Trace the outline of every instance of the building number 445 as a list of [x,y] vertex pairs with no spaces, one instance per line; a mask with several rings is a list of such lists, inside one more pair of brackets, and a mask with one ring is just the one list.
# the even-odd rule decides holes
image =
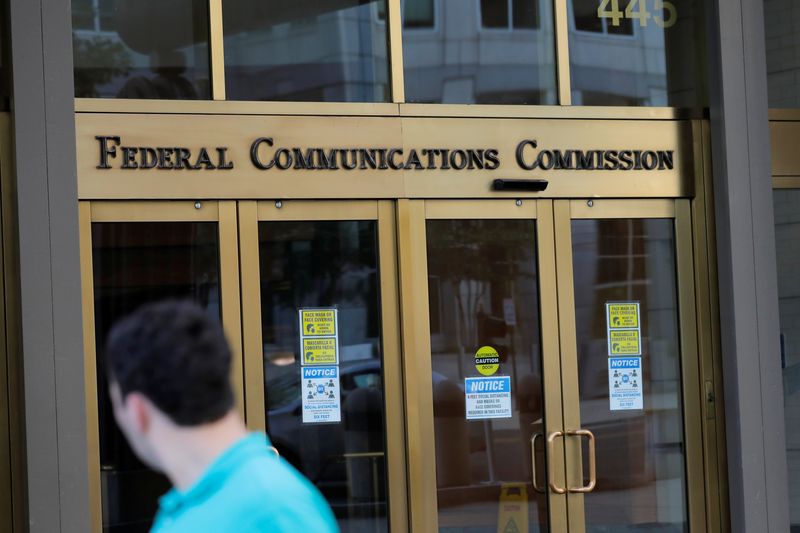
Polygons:
[[[651,14],[647,7],[647,0],[630,0],[623,13],[619,8],[619,0],[602,0],[597,11],[598,18],[610,18],[613,26],[619,26],[621,18],[638,19],[640,25],[644,27],[648,25],[648,21],[651,17],[657,26],[667,28],[673,26],[677,20],[677,10],[673,3],[667,0],[653,0],[653,8],[655,12],[660,14]],[[659,16],[664,13],[666,17]]]

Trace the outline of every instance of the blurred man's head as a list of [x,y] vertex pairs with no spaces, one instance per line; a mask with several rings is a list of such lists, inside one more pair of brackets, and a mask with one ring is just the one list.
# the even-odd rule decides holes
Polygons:
[[162,466],[154,449],[153,435],[159,431],[203,426],[221,419],[233,409],[234,401],[230,377],[231,353],[218,320],[211,317],[201,308],[190,302],[169,301],[144,306],[115,325],[109,334],[106,347],[110,392],[116,420],[136,453],[149,466],[161,470]]

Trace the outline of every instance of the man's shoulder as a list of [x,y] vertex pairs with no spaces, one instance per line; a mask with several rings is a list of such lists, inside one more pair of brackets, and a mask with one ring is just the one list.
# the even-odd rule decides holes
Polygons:
[[209,527],[209,521],[223,525],[228,530],[252,532],[267,531],[275,532],[292,531],[307,527],[322,533],[338,531],[330,508],[315,487],[284,461],[269,454],[251,456],[234,467],[223,485],[204,502],[185,514],[181,521],[202,523]]

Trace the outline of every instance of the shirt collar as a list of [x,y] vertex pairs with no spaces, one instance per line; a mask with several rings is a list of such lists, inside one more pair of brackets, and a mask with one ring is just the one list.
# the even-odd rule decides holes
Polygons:
[[217,457],[193,485],[183,492],[173,488],[159,499],[159,505],[161,510],[169,514],[175,513],[184,505],[201,501],[221,487],[234,470],[234,466],[249,457],[260,455],[270,446],[268,438],[262,433],[252,433],[237,441]]

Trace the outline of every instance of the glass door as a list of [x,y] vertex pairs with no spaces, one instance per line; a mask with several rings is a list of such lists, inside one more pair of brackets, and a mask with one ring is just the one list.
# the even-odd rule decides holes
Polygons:
[[80,202],[80,217],[85,356],[90,459],[90,485],[94,531],[125,532],[149,532],[159,497],[169,489],[168,479],[143,465],[134,454],[114,421],[107,385],[103,350],[107,333],[115,321],[146,303],[170,298],[193,300],[223,322],[233,353],[233,381],[239,407],[243,405],[236,213],[236,202]]
[[560,531],[567,530],[564,481],[562,414],[556,283],[551,201],[513,200],[409,202],[406,212],[401,204],[400,228],[408,232],[406,241],[401,237],[401,273],[409,281],[402,288],[404,299],[410,291],[428,298],[402,307],[404,315],[427,317],[427,331],[413,332],[426,337],[430,344],[405,354],[407,375],[412,376],[417,386],[408,391],[410,410],[416,405],[429,405],[428,422],[420,425],[418,432],[409,431],[409,449],[429,450],[419,458],[420,464],[411,464],[412,508],[415,530],[477,533]]
[[702,450],[690,211],[688,200],[556,200],[554,210],[558,276],[561,349],[570,531],[606,532],[651,531],[680,532],[705,530],[702,469]]
[[[401,201],[398,206],[399,254],[408,419],[409,473],[413,530],[459,532],[568,531],[572,532],[701,531],[705,529],[700,397],[690,205],[688,200],[513,200]],[[420,420],[411,420],[414,410],[420,410]]]
[[407,524],[402,399],[393,204],[389,202],[276,201],[240,203],[242,280],[248,425],[266,430],[279,453],[317,486],[330,504],[343,532],[405,531]]

